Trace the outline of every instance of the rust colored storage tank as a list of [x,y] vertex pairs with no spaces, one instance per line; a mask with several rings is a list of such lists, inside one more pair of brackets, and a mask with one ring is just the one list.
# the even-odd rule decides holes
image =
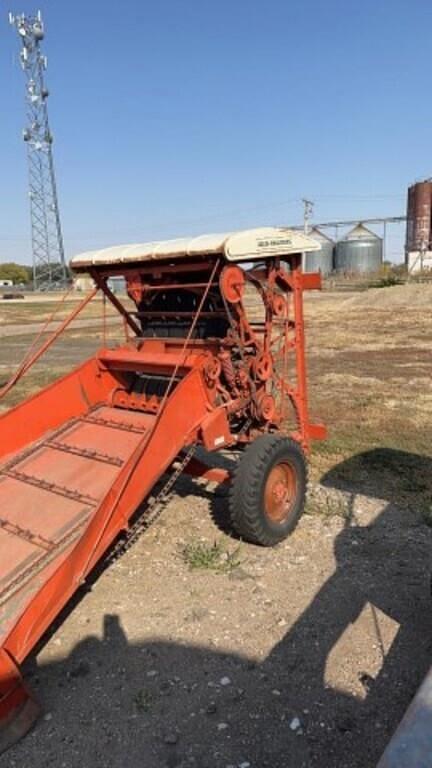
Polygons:
[[416,244],[419,251],[425,243],[427,249],[429,247],[431,224],[431,204],[432,184],[428,181],[416,184],[414,192],[414,208],[415,238]]
[[408,190],[407,221],[407,226],[406,243],[408,252],[426,250],[430,248],[431,233],[432,182],[429,179],[412,185]]

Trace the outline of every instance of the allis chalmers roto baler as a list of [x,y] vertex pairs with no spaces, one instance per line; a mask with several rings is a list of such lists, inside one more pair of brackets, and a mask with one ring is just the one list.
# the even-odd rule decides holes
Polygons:
[[[164,498],[181,471],[217,482],[231,481],[229,503],[233,528],[241,539],[265,546],[277,544],[293,530],[304,508],[307,472],[306,461],[311,439],[325,437],[324,426],[310,423],[307,400],[303,311],[303,290],[320,288],[320,274],[303,274],[301,253],[319,249],[318,243],[300,233],[283,228],[264,228],[250,231],[104,249],[75,257],[71,263],[73,271],[91,274],[95,287],[47,341],[29,355],[4,392],[20,378],[99,291],[123,317],[126,341],[115,349],[104,346],[80,367],[0,416],[0,750],[4,750],[24,734],[36,719],[39,709],[20,674],[20,665],[103,556],[134,541],[155,515],[154,497],[149,494],[157,482],[165,483],[156,499]],[[194,455],[198,446],[208,452],[231,449],[237,458],[233,476]],[[116,276],[125,278],[128,297],[123,300],[109,288],[109,279]],[[262,311],[247,311],[250,292],[256,295]]]

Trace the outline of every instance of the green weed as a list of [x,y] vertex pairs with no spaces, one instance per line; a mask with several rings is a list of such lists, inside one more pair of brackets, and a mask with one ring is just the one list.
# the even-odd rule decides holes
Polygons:
[[137,711],[142,712],[149,712],[151,708],[153,696],[148,690],[142,689],[135,694],[134,699],[134,704]]
[[184,563],[192,570],[210,570],[222,573],[228,573],[239,566],[241,561],[239,559],[240,545],[231,552],[226,550],[221,541],[216,541],[212,544],[199,541],[189,541],[180,551],[180,555]]

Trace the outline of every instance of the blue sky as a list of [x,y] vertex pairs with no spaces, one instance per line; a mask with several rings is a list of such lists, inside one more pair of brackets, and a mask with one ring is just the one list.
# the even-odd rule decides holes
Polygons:
[[[404,214],[406,185],[418,177],[432,175],[431,144],[430,49],[432,6],[427,0],[343,0],[158,0],[101,1],[20,0],[13,12],[42,10],[46,28],[44,51],[48,56],[49,108],[67,257],[81,250],[121,242],[129,242],[266,224],[292,224],[301,221],[303,195],[315,200],[315,220]],[[24,79],[18,63],[19,40],[7,20],[8,4],[0,0],[0,83],[3,118],[0,122],[0,260],[31,261],[25,147],[21,137],[24,120]],[[396,258],[403,236],[402,226],[390,230],[389,253]]]

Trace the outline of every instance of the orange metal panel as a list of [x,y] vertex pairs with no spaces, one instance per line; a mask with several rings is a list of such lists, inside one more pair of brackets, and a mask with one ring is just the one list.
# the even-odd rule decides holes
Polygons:
[[173,352],[147,352],[144,345],[143,349],[138,351],[126,349],[108,350],[102,350],[98,355],[98,359],[100,363],[109,368],[114,370],[131,371],[142,371],[151,372],[160,370],[171,371],[181,358],[181,365],[178,372],[183,372],[197,365],[202,359],[202,354],[189,353],[185,354],[179,350],[177,354]]
[[0,551],[3,553],[8,553],[8,557],[2,557],[0,560],[0,589],[4,590],[15,576],[24,563],[28,565],[33,562],[41,552],[40,548],[35,544],[15,536],[7,531],[0,529]]
[[116,379],[108,374],[100,376],[96,361],[92,358],[70,374],[58,380],[24,402],[0,416],[0,460],[39,439],[49,431],[59,427],[72,418],[86,413],[91,406],[106,400],[107,394],[115,385]]
[[309,424],[309,434],[311,439],[316,440],[322,440],[326,439],[327,435],[327,428],[322,424]]
[[201,431],[204,447],[209,451],[218,450],[231,444],[232,438],[228,420],[226,410],[221,408],[210,413],[202,420]]
[[[84,450],[102,452],[117,457],[123,461],[129,456],[131,451],[136,447],[140,437],[139,433],[125,430],[117,430],[114,432],[102,424],[92,423],[80,422],[69,430],[66,434],[61,435],[61,442],[68,446]],[[114,417],[110,412],[114,409],[101,409],[93,412],[95,416],[102,417],[103,413],[110,413],[110,418],[114,422]],[[127,414],[124,421],[129,420],[129,414]],[[143,429],[147,428],[143,424]]]
[[[154,415],[131,411],[126,412],[122,410],[112,407],[103,405],[93,411],[91,415],[108,423],[116,423],[121,426],[129,427],[144,432],[150,428],[154,423],[155,419]],[[116,431],[116,440],[119,435],[119,431]],[[106,435],[111,434],[107,432]]]
[[[46,540],[55,542],[64,535],[71,526],[75,526],[78,522],[88,516],[89,507],[81,503],[65,497],[55,496],[47,490],[29,485],[13,478],[6,477],[0,481],[0,520],[9,522],[25,531],[34,533]],[[8,561],[14,561],[13,548],[8,550]]]
[[92,498],[99,500],[103,495],[107,488],[111,486],[119,471],[118,467],[70,453],[59,451],[49,447],[43,447],[38,451],[15,467],[17,471],[33,478],[42,480],[47,484],[51,484],[59,488],[63,487]]
[[230,475],[229,471],[218,467],[210,467],[195,457],[193,457],[185,469],[185,473],[193,477],[199,478],[220,484],[228,482],[230,478]]
[[302,273],[302,290],[321,290],[322,286],[322,280],[321,273],[316,273],[310,272],[312,273]]

